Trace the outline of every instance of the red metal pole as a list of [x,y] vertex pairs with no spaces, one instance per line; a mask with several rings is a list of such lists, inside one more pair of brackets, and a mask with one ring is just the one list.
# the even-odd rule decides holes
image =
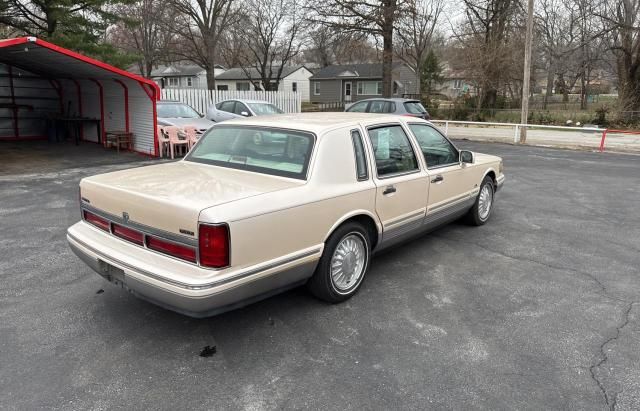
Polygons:
[[602,152],[604,152],[604,148],[606,136],[608,129],[605,129],[603,132],[601,142],[599,151]]
[[128,132],[130,131],[129,107],[129,105],[128,86],[122,81],[118,79],[113,80],[117,82],[123,87],[124,91],[124,100],[125,122],[125,131]]

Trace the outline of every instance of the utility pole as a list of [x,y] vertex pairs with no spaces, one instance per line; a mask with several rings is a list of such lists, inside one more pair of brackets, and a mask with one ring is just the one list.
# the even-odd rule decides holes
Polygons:
[[[533,29],[533,22],[534,0],[528,0],[528,10],[526,30],[524,68],[522,95],[521,124],[527,124],[528,120],[528,111],[530,88],[531,66],[532,45]],[[527,132],[527,127],[521,127],[520,132],[520,143],[522,144],[526,142]]]

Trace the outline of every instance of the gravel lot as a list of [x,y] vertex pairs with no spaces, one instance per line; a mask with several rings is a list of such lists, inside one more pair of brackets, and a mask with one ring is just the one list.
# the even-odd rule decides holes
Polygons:
[[[145,163],[135,156],[118,156],[119,164],[111,165],[97,157],[81,156],[39,175],[36,161],[11,166],[0,173],[0,409],[230,409],[428,409],[640,409],[640,157],[465,142],[458,142],[462,147],[504,156],[507,178],[490,222],[479,229],[456,223],[377,257],[359,294],[342,305],[326,305],[299,288],[233,312],[202,320],[191,319],[148,304],[103,281],[75,257],[66,245],[65,229],[78,219],[77,182],[84,176]],[[208,357],[199,356],[204,346],[216,346],[216,353]]]

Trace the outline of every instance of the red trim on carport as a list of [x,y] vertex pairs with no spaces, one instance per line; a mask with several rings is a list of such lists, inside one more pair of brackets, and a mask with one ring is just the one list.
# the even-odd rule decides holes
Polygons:
[[10,46],[28,43],[33,43],[40,46],[77,59],[84,62],[94,65],[103,69],[130,79],[157,87],[157,85],[154,81],[134,74],[110,65],[64,48],[40,39],[35,37],[22,37],[18,38],[5,40],[0,40],[0,48],[10,47]]
[[99,87],[100,107],[101,129],[102,130],[99,130],[101,134],[100,135],[100,139],[98,139],[102,142],[103,146],[106,146],[105,136],[104,111],[104,101],[103,88],[102,84],[97,80],[95,79],[88,79],[93,82]]
[[[158,156],[157,136],[157,118],[156,101],[161,100],[161,92],[159,87],[154,81],[128,72],[110,65],[88,57],[40,39],[33,37],[21,37],[12,39],[0,40],[0,48],[4,48],[16,45],[31,43],[51,50],[76,59],[124,77],[137,81],[149,96],[152,101],[154,130],[153,129],[154,143],[154,147],[153,152],[156,157]],[[102,85],[95,79],[91,79],[99,86],[101,97],[101,123],[102,141],[104,141],[104,106]],[[28,71],[35,71],[23,68]],[[147,155],[148,153],[139,153]],[[149,87],[150,91],[146,88]]]
[[126,84],[122,81],[118,79],[114,79],[114,81],[118,83],[123,87],[124,91],[124,100],[125,122],[125,131],[128,132],[130,131],[129,108],[129,101],[128,88]]

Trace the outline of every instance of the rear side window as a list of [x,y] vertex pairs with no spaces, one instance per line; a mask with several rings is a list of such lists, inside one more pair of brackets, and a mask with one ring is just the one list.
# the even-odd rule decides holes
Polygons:
[[383,113],[387,112],[385,109],[387,105],[387,102],[383,101],[373,101],[370,103],[369,110],[367,110],[371,113]]
[[353,104],[353,105],[346,110],[349,112],[366,112],[367,108],[367,105],[370,103],[367,101],[363,102],[361,102]]
[[354,150],[355,159],[356,165],[356,173],[358,181],[363,181],[368,179],[367,161],[364,147],[363,143],[362,138],[358,130],[353,130],[351,134]]
[[394,102],[387,101],[385,104],[385,108],[384,108],[386,113],[394,113],[396,110],[396,106]]
[[391,175],[418,171],[418,166],[417,159],[407,136],[400,125],[390,125],[373,128],[368,130],[369,137],[371,141],[375,155],[376,166],[378,177],[393,176]]
[[229,112],[233,112],[235,103],[234,101],[227,101],[219,104],[219,105],[217,108],[222,111]]
[[406,102],[405,101],[404,106],[407,112],[413,114],[422,114],[426,112],[426,110],[422,105],[420,102],[414,101],[416,102]]

